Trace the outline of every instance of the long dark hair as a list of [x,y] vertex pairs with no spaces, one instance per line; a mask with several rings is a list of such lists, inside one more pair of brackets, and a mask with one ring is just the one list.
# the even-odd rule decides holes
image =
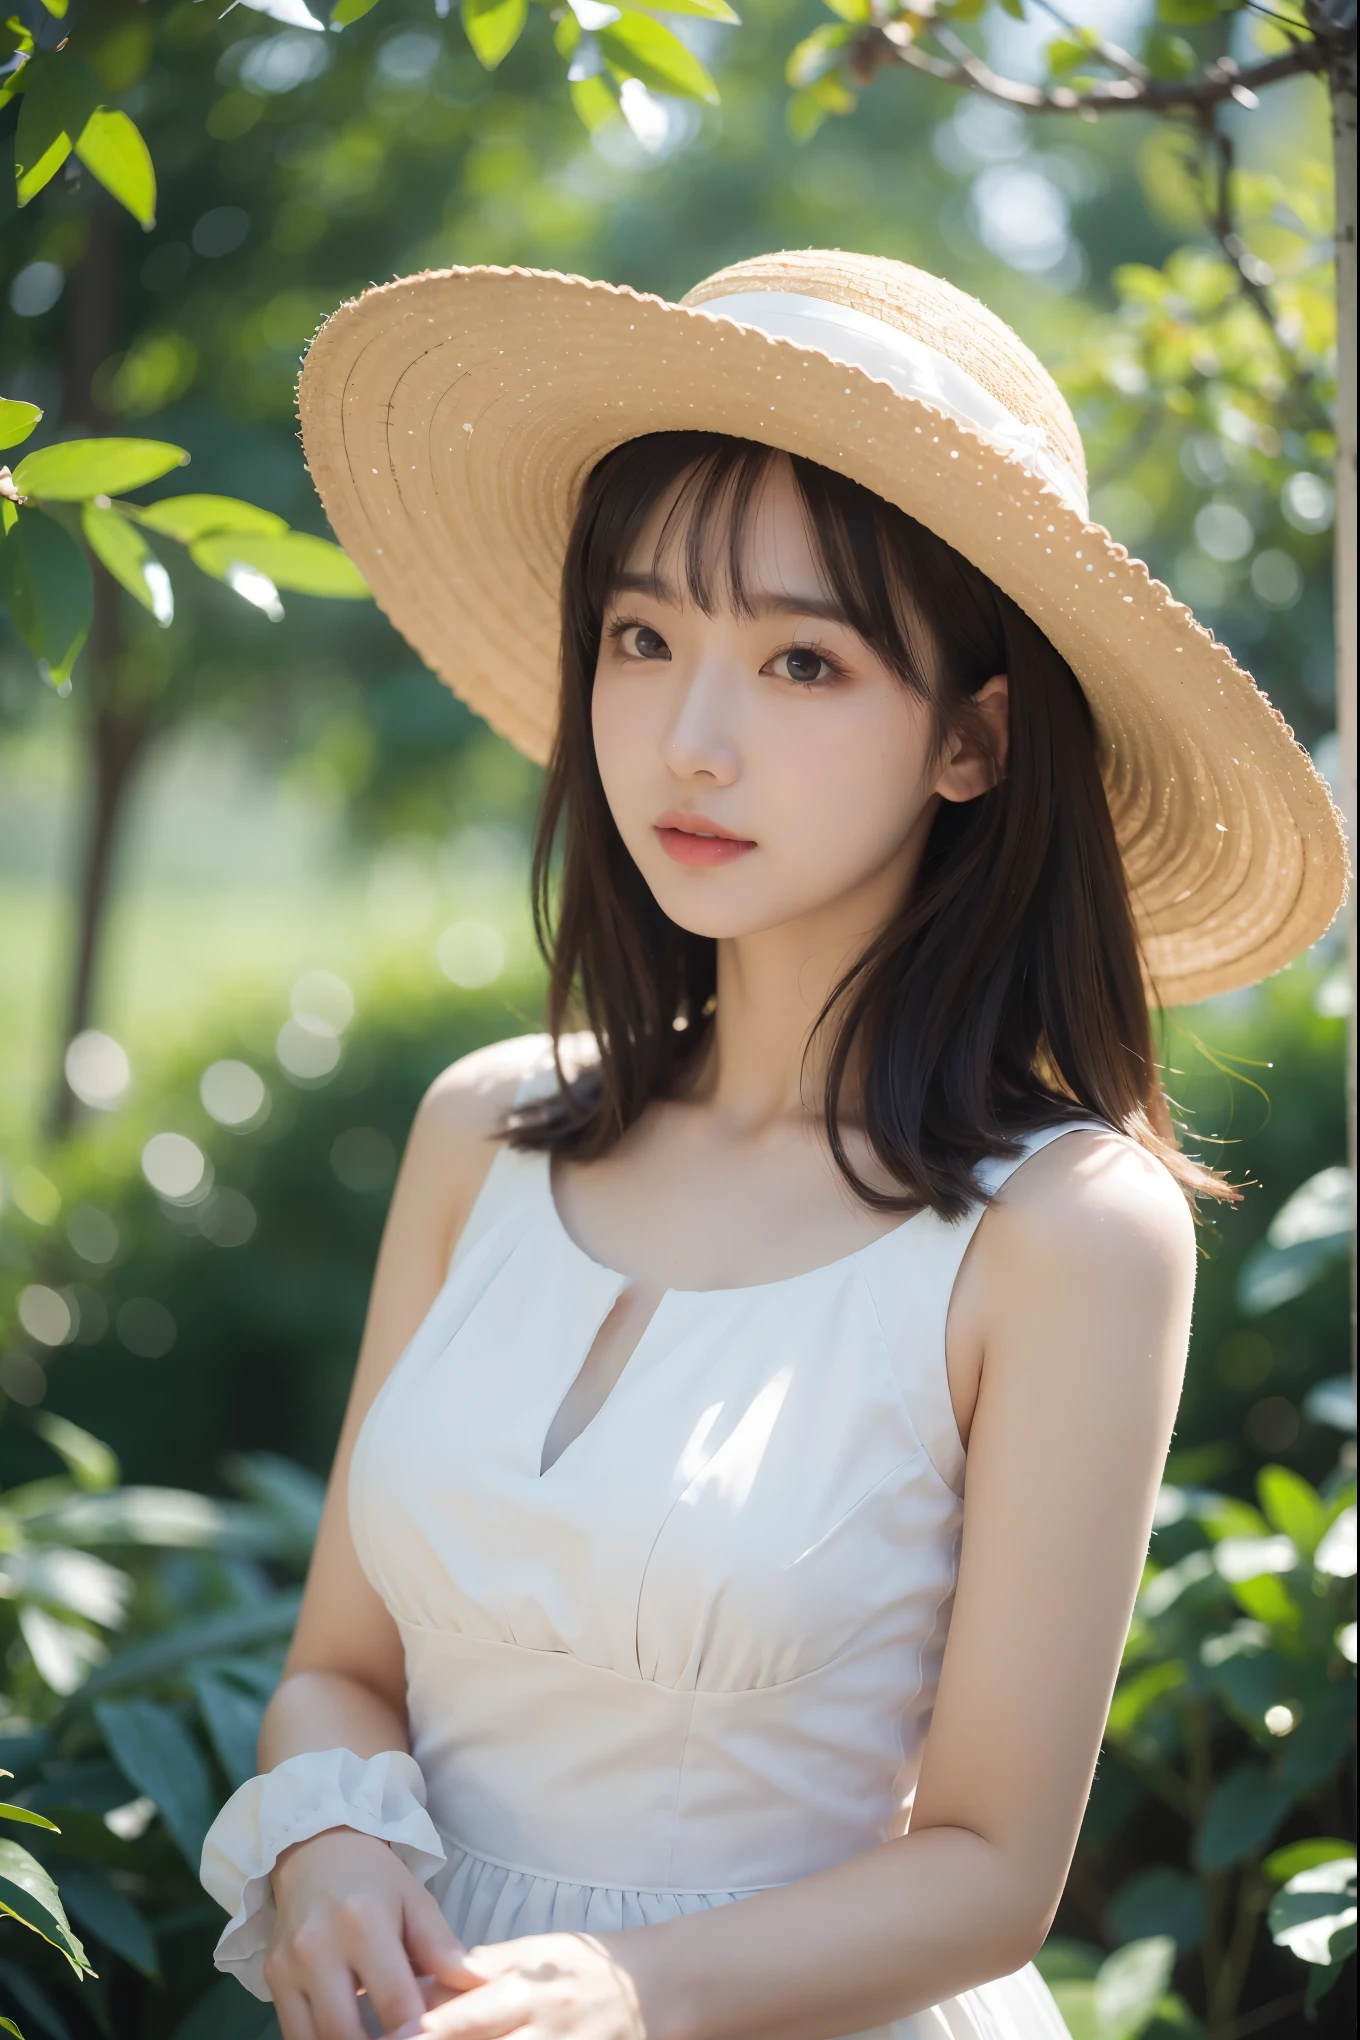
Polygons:
[[[653,507],[677,489],[657,550],[678,547],[689,597],[709,614],[720,599],[746,608],[743,562],[750,515],[771,462],[788,457],[827,582],[851,626],[931,709],[936,743],[976,718],[972,697],[992,674],[1009,675],[1009,759],[991,791],[965,804],[941,803],[911,894],[834,990],[818,1023],[830,1042],[823,1111],[833,1155],[856,1195],[873,1208],[960,1216],[978,1197],[975,1168],[984,1157],[1014,1155],[1021,1133],[1065,1118],[1097,1116],[1162,1159],[1188,1194],[1232,1195],[1220,1179],[1180,1152],[1158,1070],[1125,877],[1102,785],[1094,720],[1074,674],[1034,623],[979,570],[924,526],[855,482],[803,459],[718,434],[675,431],[628,441],[600,461],[586,481],[567,550],[562,581],[561,720],[541,807],[534,859],[535,924],[550,970],[548,1021],[555,1041],[578,1017],[595,1033],[600,1061],[509,1122],[514,1145],[590,1158],[608,1150],[654,1099],[683,1092],[711,1035],[717,943],[679,928],[663,913],[619,836],[601,785],[592,736],[591,701],[604,612]],[[848,1094],[892,1191],[867,1184],[851,1162],[841,1125]]]

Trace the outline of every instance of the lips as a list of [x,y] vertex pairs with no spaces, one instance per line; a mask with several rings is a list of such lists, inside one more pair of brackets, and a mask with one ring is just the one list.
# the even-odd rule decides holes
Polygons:
[[754,840],[743,838],[700,815],[671,813],[662,816],[655,826],[658,839],[664,851],[673,861],[690,867],[709,868],[728,864],[740,858],[756,847]]

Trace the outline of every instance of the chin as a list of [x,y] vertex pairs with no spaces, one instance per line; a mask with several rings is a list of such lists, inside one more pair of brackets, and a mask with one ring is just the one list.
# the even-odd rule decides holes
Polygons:
[[709,873],[690,883],[677,884],[669,871],[664,875],[643,871],[658,906],[670,921],[689,934],[716,940],[733,940],[760,935],[795,920],[824,901],[774,901],[739,897],[736,887],[724,888],[720,874]]

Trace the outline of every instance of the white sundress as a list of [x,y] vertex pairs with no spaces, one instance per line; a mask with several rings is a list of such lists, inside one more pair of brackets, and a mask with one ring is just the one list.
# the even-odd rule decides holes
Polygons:
[[[441,1290],[366,1416],[353,1455],[348,1505],[357,1555],[404,1640],[412,1751],[443,1855],[406,1851],[467,1946],[551,1931],[610,1932],[712,1907],[821,1870],[903,1832],[927,1731],[956,1582],[965,1456],[952,1411],[944,1353],[950,1292],[982,1209],[951,1225],[925,1210],[860,1250],[799,1276],[747,1287],[666,1292],[607,1401],[552,1465],[539,1472],[546,1431],[628,1278],[592,1260],[567,1234],[554,1204],[547,1156],[499,1150]],[[861,2040],[1068,2040],[1064,2021],[1030,1964]],[[991,1189],[1068,1125],[1027,1136],[1024,1157],[984,1168]],[[229,1804],[217,1824],[228,1853],[250,1868]],[[360,1824],[393,1840],[405,1834],[378,1809]]]

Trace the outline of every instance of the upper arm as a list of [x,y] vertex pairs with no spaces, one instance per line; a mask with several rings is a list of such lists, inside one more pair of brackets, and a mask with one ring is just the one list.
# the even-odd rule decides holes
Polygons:
[[1121,1138],[1072,1132],[1027,1162],[980,1226],[968,1264],[964,1313],[984,1350],[982,1377],[970,1437],[959,1579],[937,1699],[911,1825],[961,1826],[980,1833],[1012,1856],[1040,1935],[1060,1893],[1078,1831],[1141,1572],[1183,1376],[1194,1279],[1193,1224],[1181,1193],[1161,1165]]
[[391,1370],[427,1314],[446,1277],[451,1254],[497,1153],[496,1133],[512,1103],[536,1040],[502,1042],[464,1058],[437,1077],[420,1101],[406,1145],[382,1235],[355,1374],[331,1474],[300,1616],[286,1667],[288,1673],[320,1670],[345,1673],[405,1708],[404,1657],[395,1624],[361,1568],[350,1532],[347,1501],[349,1467],[359,1427]]

